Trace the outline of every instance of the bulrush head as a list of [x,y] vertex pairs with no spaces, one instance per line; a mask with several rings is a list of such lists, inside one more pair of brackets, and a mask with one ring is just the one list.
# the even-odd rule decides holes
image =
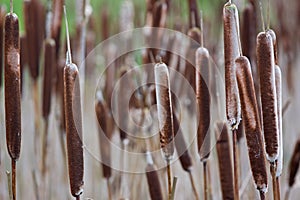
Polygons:
[[81,105],[81,101],[79,79],[79,72],[77,67],[72,61],[68,28],[68,25],[65,10],[66,27],[67,35],[68,49],[65,68],[64,69],[64,96],[65,112],[66,134],[67,144],[68,166],[69,176],[71,192],[72,195],[77,198],[83,193],[83,188],[84,180],[83,182],[84,165],[83,154],[82,131],[82,122]]
[[217,148],[218,161],[219,165],[219,169],[221,185],[223,199],[234,199],[234,192],[233,171],[231,157],[231,150],[228,132],[226,124],[220,121],[216,123],[215,132],[218,137],[219,135],[216,146]]
[[174,143],[173,138],[174,134],[173,123],[172,106],[171,97],[170,85],[169,74],[167,66],[163,63],[157,63],[155,66],[155,73],[156,95],[157,107],[158,113],[158,117],[160,136],[160,144],[166,160],[171,160],[173,156],[174,150]]
[[260,32],[257,37],[257,65],[259,69],[260,80],[261,102],[262,106],[263,122],[264,136],[266,148],[267,158],[270,162],[275,162],[278,156],[279,152],[279,146],[278,148],[279,140],[278,120],[277,111],[276,89],[275,84],[275,73],[274,52],[272,38],[270,34],[265,32]]
[[207,49],[203,47],[199,47],[196,52],[196,92],[198,111],[198,123],[199,123],[197,131],[197,135],[198,141],[197,140],[198,151],[201,161],[205,161],[208,158],[210,150],[210,136],[209,132],[210,120],[210,102],[209,83],[210,79],[209,72],[209,53]]
[[252,174],[257,188],[263,195],[267,190],[267,175],[265,159],[265,149],[264,149],[262,133],[259,116],[254,86],[253,79],[251,72],[251,69],[249,61],[246,57],[242,56],[235,60],[236,68],[236,72],[237,80],[241,101],[243,120],[246,138],[248,148],[248,152],[251,168]]
[[96,95],[96,99],[95,110],[98,122],[99,135],[100,147],[100,151],[102,163],[103,177],[108,178],[106,179],[110,178],[111,174],[111,170],[110,166],[111,160],[111,152],[109,140],[111,139],[111,132],[109,132],[108,125],[108,120],[107,116],[109,111],[106,103],[100,90],[98,90]]
[[5,108],[6,130],[6,137],[8,152],[13,161],[17,161],[20,155],[21,145],[21,103],[20,80],[20,52],[19,29],[19,25],[18,16],[14,13],[10,12],[5,17],[4,43],[5,46],[4,48],[5,84]]
[[235,72],[235,66],[234,62],[236,58],[240,55],[239,50],[239,24],[238,11],[235,5],[230,1],[224,5],[223,12],[224,34],[224,45],[225,67],[225,76],[226,98],[226,111],[228,123],[232,129],[236,129],[240,123],[241,117],[241,108],[239,95]]
[[163,200],[163,197],[160,183],[159,178],[159,174],[158,176],[157,170],[154,164],[150,154],[151,153],[147,152],[147,159],[146,174],[148,186],[149,191],[151,199],[154,200]]

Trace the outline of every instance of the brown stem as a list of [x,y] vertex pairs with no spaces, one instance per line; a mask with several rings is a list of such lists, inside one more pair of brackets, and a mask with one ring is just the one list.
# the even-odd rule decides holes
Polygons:
[[261,200],[265,200],[266,196],[265,198],[265,192],[261,191],[259,191],[260,193],[260,198]]
[[35,134],[34,140],[35,144],[34,149],[35,149],[35,153],[36,155],[38,151],[39,152],[38,146],[39,142],[39,106],[38,102],[39,104],[38,97],[39,99],[38,89],[38,85],[37,80],[34,80],[33,87],[34,107],[35,117],[34,115]]
[[168,199],[171,199],[172,193],[172,182],[171,171],[170,162],[171,161],[167,160],[167,169],[168,183]]
[[208,200],[208,194],[209,196],[208,191],[207,176],[207,163],[205,160],[203,163],[203,169],[204,183],[204,200]]
[[108,195],[108,199],[111,200],[112,200],[112,195],[111,188],[109,182],[109,178],[107,178],[107,183]]
[[78,196],[76,196],[76,200],[80,200],[80,195]]
[[43,147],[42,154],[42,176],[45,177],[46,172],[47,168],[46,167],[47,157],[48,141],[47,142],[48,138],[48,119],[45,119],[44,135],[43,140],[43,144],[42,149]]
[[13,200],[16,200],[16,162],[13,158],[11,161],[12,175],[12,192]]
[[274,163],[270,163],[270,171],[272,178],[272,183],[273,195],[273,199],[276,200],[278,199],[278,196],[276,188],[277,188],[276,179],[276,164]]
[[195,184],[191,171],[187,172],[189,173],[190,181],[192,186],[193,192],[195,196],[196,200],[199,200],[199,198],[196,188]]
[[276,189],[278,197],[278,200],[282,199],[279,197],[281,197],[280,193],[281,195],[280,190],[280,184],[279,177],[276,177]]
[[237,142],[237,129],[234,129],[233,132],[233,151],[234,167],[234,189],[235,199],[239,200],[239,159],[237,145],[238,145]]

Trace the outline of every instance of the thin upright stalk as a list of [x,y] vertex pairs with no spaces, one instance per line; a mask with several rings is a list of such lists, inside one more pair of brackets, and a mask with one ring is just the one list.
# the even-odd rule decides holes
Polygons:
[[13,200],[16,200],[16,162],[13,158],[11,161],[11,165],[12,169],[11,168],[12,172],[12,194]]
[[192,186],[193,192],[195,196],[196,200],[199,200],[199,195],[198,195],[194,180],[192,175],[191,171],[188,172],[190,180]]
[[44,178],[46,173],[47,167],[46,168],[47,157],[48,141],[47,142],[48,134],[48,123],[49,125],[48,119],[45,119],[44,135],[43,140],[43,144],[42,159],[42,172]]
[[276,177],[276,189],[278,200],[280,200],[281,195],[280,192],[280,184],[279,177]]
[[275,188],[277,188],[276,179],[276,164],[274,163],[270,163],[270,171],[272,178],[272,185],[273,195],[273,199],[276,200],[278,199],[277,189]]
[[168,184],[168,199],[172,200],[171,199],[172,193],[172,178],[171,171],[170,162],[168,159],[167,164],[167,170]]
[[208,190],[209,192],[208,188],[207,175],[207,163],[205,160],[203,163],[203,170],[204,184],[204,200],[208,200],[208,195],[209,197]]
[[39,96],[38,87],[38,83],[35,79],[33,82],[33,89],[34,111],[35,112],[34,123],[35,128],[34,135],[34,141],[35,145],[34,146],[34,151],[36,155],[39,151],[39,145],[38,147],[39,141],[39,135],[40,137],[39,131],[40,129],[39,124]]
[[112,200],[112,195],[111,188],[109,182],[109,178],[106,178],[107,182],[106,180],[108,192],[108,199],[111,200]]
[[234,187],[235,199],[238,200],[239,198],[239,170],[238,172],[239,167],[239,163],[238,150],[237,133],[237,129],[235,129],[232,131],[233,135],[233,152],[234,168]]

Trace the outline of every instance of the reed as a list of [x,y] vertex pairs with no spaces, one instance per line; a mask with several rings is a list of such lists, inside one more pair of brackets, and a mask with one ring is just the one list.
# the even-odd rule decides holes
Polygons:
[[189,28],[193,28],[196,27],[200,28],[200,18],[199,11],[198,7],[197,2],[196,0],[190,0],[188,1],[189,11]]
[[261,32],[257,37],[257,64],[259,69],[260,75],[260,79],[261,101],[262,105],[263,121],[264,135],[266,148],[267,158],[270,163],[274,163],[278,157],[279,151],[278,144],[279,138],[277,108],[277,106],[275,80],[274,52],[273,47],[272,38],[269,33]]
[[109,143],[112,136],[112,132],[110,132],[107,115],[108,115],[108,108],[106,103],[100,90],[97,91],[96,99],[95,110],[98,122],[100,150],[101,157],[102,161],[102,169],[103,177],[107,179],[108,195],[109,199],[111,200],[112,199],[112,195],[111,188],[109,182],[109,180],[111,176],[111,169],[110,165],[111,161],[111,154],[110,143]]
[[172,184],[171,182],[172,178],[171,171],[170,162],[173,158],[174,150],[174,133],[173,122],[172,105],[170,88],[170,84],[168,68],[165,64],[161,62],[156,64],[154,71],[155,75],[156,93],[157,108],[158,112],[158,117],[160,137],[160,143],[164,158],[167,163],[168,181],[168,185],[169,199],[171,198]]
[[83,178],[84,168],[82,134],[82,122],[80,94],[79,74],[77,66],[72,62],[71,52],[70,45],[68,29],[68,24],[67,20],[65,6],[64,8],[65,16],[68,47],[66,63],[64,70],[64,92],[65,100],[64,98],[65,110],[66,136],[67,140],[68,167],[70,184],[71,194],[78,200],[83,192],[83,185],[84,183]]
[[159,179],[159,176],[155,165],[149,152],[147,152],[147,165],[145,171],[146,169],[146,175],[150,196],[152,200],[163,200],[163,196]]
[[3,59],[4,61],[3,52],[4,44],[3,40],[4,41],[3,37],[4,29],[5,16],[6,12],[6,7],[2,6],[0,6],[0,42],[1,40],[0,49],[0,88],[2,85],[3,69]]
[[20,156],[21,146],[21,103],[20,80],[20,50],[19,27],[19,23],[18,16],[13,12],[12,1],[11,2],[10,12],[5,16],[4,41],[4,54],[5,76],[5,108],[6,130],[6,138],[7,148],[9,155],[11,159],[12,181],[12,192],[13,200],[17,199],[16,194],[16,163]]
[[44,49],[44,62],[43,83],[43,89],[42,110],[42,115],[45,123],[45,127],[44,134],[42,149],[43,147],[42,154],[43,152],[42,159],[42,174],[44,175],[46,172],[46,165],[47,155],[48,141],[47,143],[48,138],[48,134],[49,116],[51,108],[51,104],[52,84],[52,78],[53,70],[55,66],[55,42],[53,39],[49,38],[45,40]]
[[220,177],[222,194],[223,199],[234,199],[234,180],[232,164],[231,155],[231,150],[228,132],[226,123],[222,122],[216,122],[215,132],[218,137],[219,135],[219,138],[216,145],[218,158],[219,168]]
[[260,122],[258,109],[253,81],[250,64],[249,60],[246,57],[242,56],[235,60],[236,68],[236,73],[239,90],[241,101],[243,120],[246,138],[248,148],[248,152],[251,168],[252,173],[256,187],[259,192],[262,200],[263,198],[264,200],[268,185],[267,180],[267,175],[265,159],[263,140],[261,127]]

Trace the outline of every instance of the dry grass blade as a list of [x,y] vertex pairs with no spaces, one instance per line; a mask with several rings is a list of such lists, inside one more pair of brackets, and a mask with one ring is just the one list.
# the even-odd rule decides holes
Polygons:
[[259,69],[260,75],[260,79],[261,101],[262,105],[263,121],[264,135],[266,148],[267,158],[271,163],[275,162],[278,156],[279,152],[278,144],[279,138],[277,110],[276,90],[275,85],[275,75],[274,56],[272,38],[269,33],[261,32],[257,37],[257,64]]
[[68,46],[68,50],[66,64],[64,70],[64,93],[65,115],[67,146],[68,164],[69,176],[70,182],[71,194],[78,199],[79,199],[83,191],[83,178],[84,168],[82,134],[82,121],[80,93],[79,72],[77,67],[72,61],[69,39],[68,25],[66,15],[66,11],[65,13],[66,25]]
[[19,22],[17,14],[11,12],[5,16],[5,20],[4,41],[5,45],[4,52],[5,74],[5,108],[6,130],[6,139],[8,152],[11,158],[12,176],[12,187],[13,199],[16,200],[16,161],[19,159],[21,147],[21,103],[20,80],[20,51],[19,28]]
[[227,128],[226,123],[221,122],[217,122],[215,130],[216,134],[220,136],[218,140],[216,145],[217,149],[218,160],[221,185],[223,199],[234,199],[234,181],[232,164],[231,155],[231,151],[229,137]]
[[226,96],[226,110],[228,123],[232,129],[237,128],[240,122],[241,118],[241,108],[239,95],[238,88],[236,80],[235,71],[235,67],[234,62],[236,58],[240,55],[239,50],[239,30],[238,15],[238,11],[235,5],[229,2],[224,5],[223,12],[224,34],[224,44],[225,66],[225,74]]
[[236,73],[239,90],[241,101],[243,120],[248,149],[249,158],[251,167],[252,174],[257,188],[261,194],[264,199],[264,194],[267,190],[267,175],[265,159],[265,151],[263,143],[262,132],[260,123],[258,110],[255,92],[253,80],[252,76],[251,71],[250,63],[246,57],[242,56],[235,60],[236,66]]
[[196,50],[196,91],[198,110],[199,114],[197,135],[198,141],[197,140],[198,151],[201,161],[205,161],[208,158],[210,150],[210,136],[209,132],[210,118],[210,103],[209,82],[210,78],[209,77],[209,51],[205,48],[201,47]]
[[3,51],[4,45],[3,41],[4,25],[6,10],[7,9],[3,6],[0,6],[0,42],[1,40],[0,49],[0,86],[2,86],[2,75],[3,73],[2,74],[3,68]]

